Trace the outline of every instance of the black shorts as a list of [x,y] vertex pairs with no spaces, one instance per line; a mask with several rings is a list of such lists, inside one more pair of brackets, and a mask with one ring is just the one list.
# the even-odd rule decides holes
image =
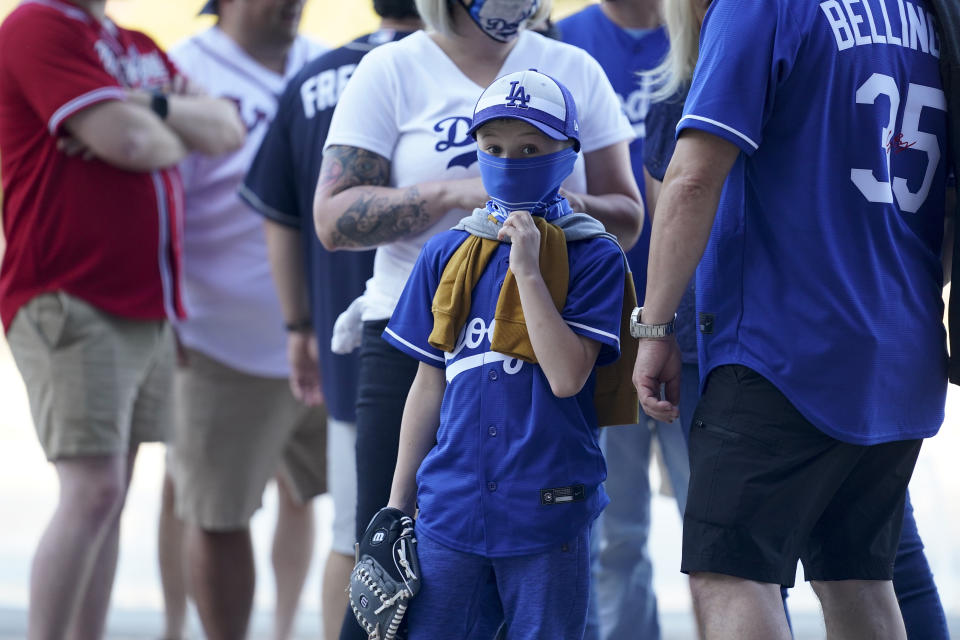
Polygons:
[[713,369],[694,417],[690,438],[690,483],[683,529],[682,571],[716,573],[793,587],[798,559],[803,561],[805,580],[892,580],[894,561],[902,524],[905,493],[923,440],[899,441],[869,446],[853,445],[831,438],[807,421],[775,386],[753,370],[738,364]]

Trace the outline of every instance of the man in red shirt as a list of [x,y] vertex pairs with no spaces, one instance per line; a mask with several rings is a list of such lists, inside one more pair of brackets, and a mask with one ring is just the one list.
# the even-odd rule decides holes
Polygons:
[[105,0],[27,0],[0,25],[0,156],[4,198],[2,218],[7,245],[0,272],[0,314],[13,355],[26,383],[33,417],[46,457],[54,463],[60,484],[59,504],[41,540],[32,564],[28,633],[31,639],[96,638],[101,637],[117,558],[119,515],[140,442],[166,439],[172,366],[172,337],[165,318],[182,315],[178,281],[182,191],[176,164],[192,149],[215,154],[239,147],[245,133],[232,103],[195,94],[163,52],[146,35],[117,27],[104,15]]

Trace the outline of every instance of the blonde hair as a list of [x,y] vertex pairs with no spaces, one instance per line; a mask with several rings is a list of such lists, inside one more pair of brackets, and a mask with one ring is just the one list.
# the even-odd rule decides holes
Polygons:
[[[456,31],[452,13],[449,6],[453,0],[415,0],[418,12],[427,29],[448,37],[456,36]],[[552,10],[553,0],[540,0],[539,7],[527,21],[523,28],[529,28],[540,24],[548,19]]]
[[666,100],[687,87],[692,78],[699,54],[699,42],[701,23],[699,12],[705,4],[709,4],[709,0],[662,0],[662,13],[670,44],[668,51],[664,59],[654,69],[640,73],[654,88],[650,99],[655,102]]

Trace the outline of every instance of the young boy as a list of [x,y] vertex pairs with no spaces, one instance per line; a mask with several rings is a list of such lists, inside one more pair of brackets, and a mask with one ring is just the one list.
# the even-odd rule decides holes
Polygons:
[[405,407],[390,505],[411,514],[420,506],[416,526],[423,586],[409,609],[409,639],[491,638],[503,622],[510,640],[542,638],[580,640],[584,630],[589,582],[589,527],[608,501],[601,485],[607,473],[599,446],[594,398],[597,367],[618,359],[626,264],[619,245],[596,220],[573,211],[557,189],[572,171],[580,146],[576,107],[567,89],[549,76],[531,70],[505,75],[484,91],[475,110],[471,132],[477,139],[481,176],[492,201],[452,230],[438,234],[425,245],[383,338],[421,362]]

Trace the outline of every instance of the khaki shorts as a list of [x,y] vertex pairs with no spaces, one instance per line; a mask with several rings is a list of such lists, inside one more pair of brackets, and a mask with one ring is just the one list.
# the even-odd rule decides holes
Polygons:
[[187,364],[178,367],[174,379],[175,412],[173,450],[169,458],[171,474],[176,485],[176,511],[180,518],[208,531],[230,531],[245,528],[260,505],[264,489],[270,478],[280,473],[287,479],[295,497],[301,504],[326,491],[326,416],[323,409],[307,407],[293,397],[287,379],[259,377],[238,371],[195,350],[186,349]]
[[132,447],[144,442],[167,440],[172,419],[171,398],[174,351],[171,329],[165,321],[130,320],[106,313],[78,298],[61,291],[37,295],[19,310],[7,334],[9,346],[26,385],[33,419],[41,445],[48,460],[70,457],[124,454]]

